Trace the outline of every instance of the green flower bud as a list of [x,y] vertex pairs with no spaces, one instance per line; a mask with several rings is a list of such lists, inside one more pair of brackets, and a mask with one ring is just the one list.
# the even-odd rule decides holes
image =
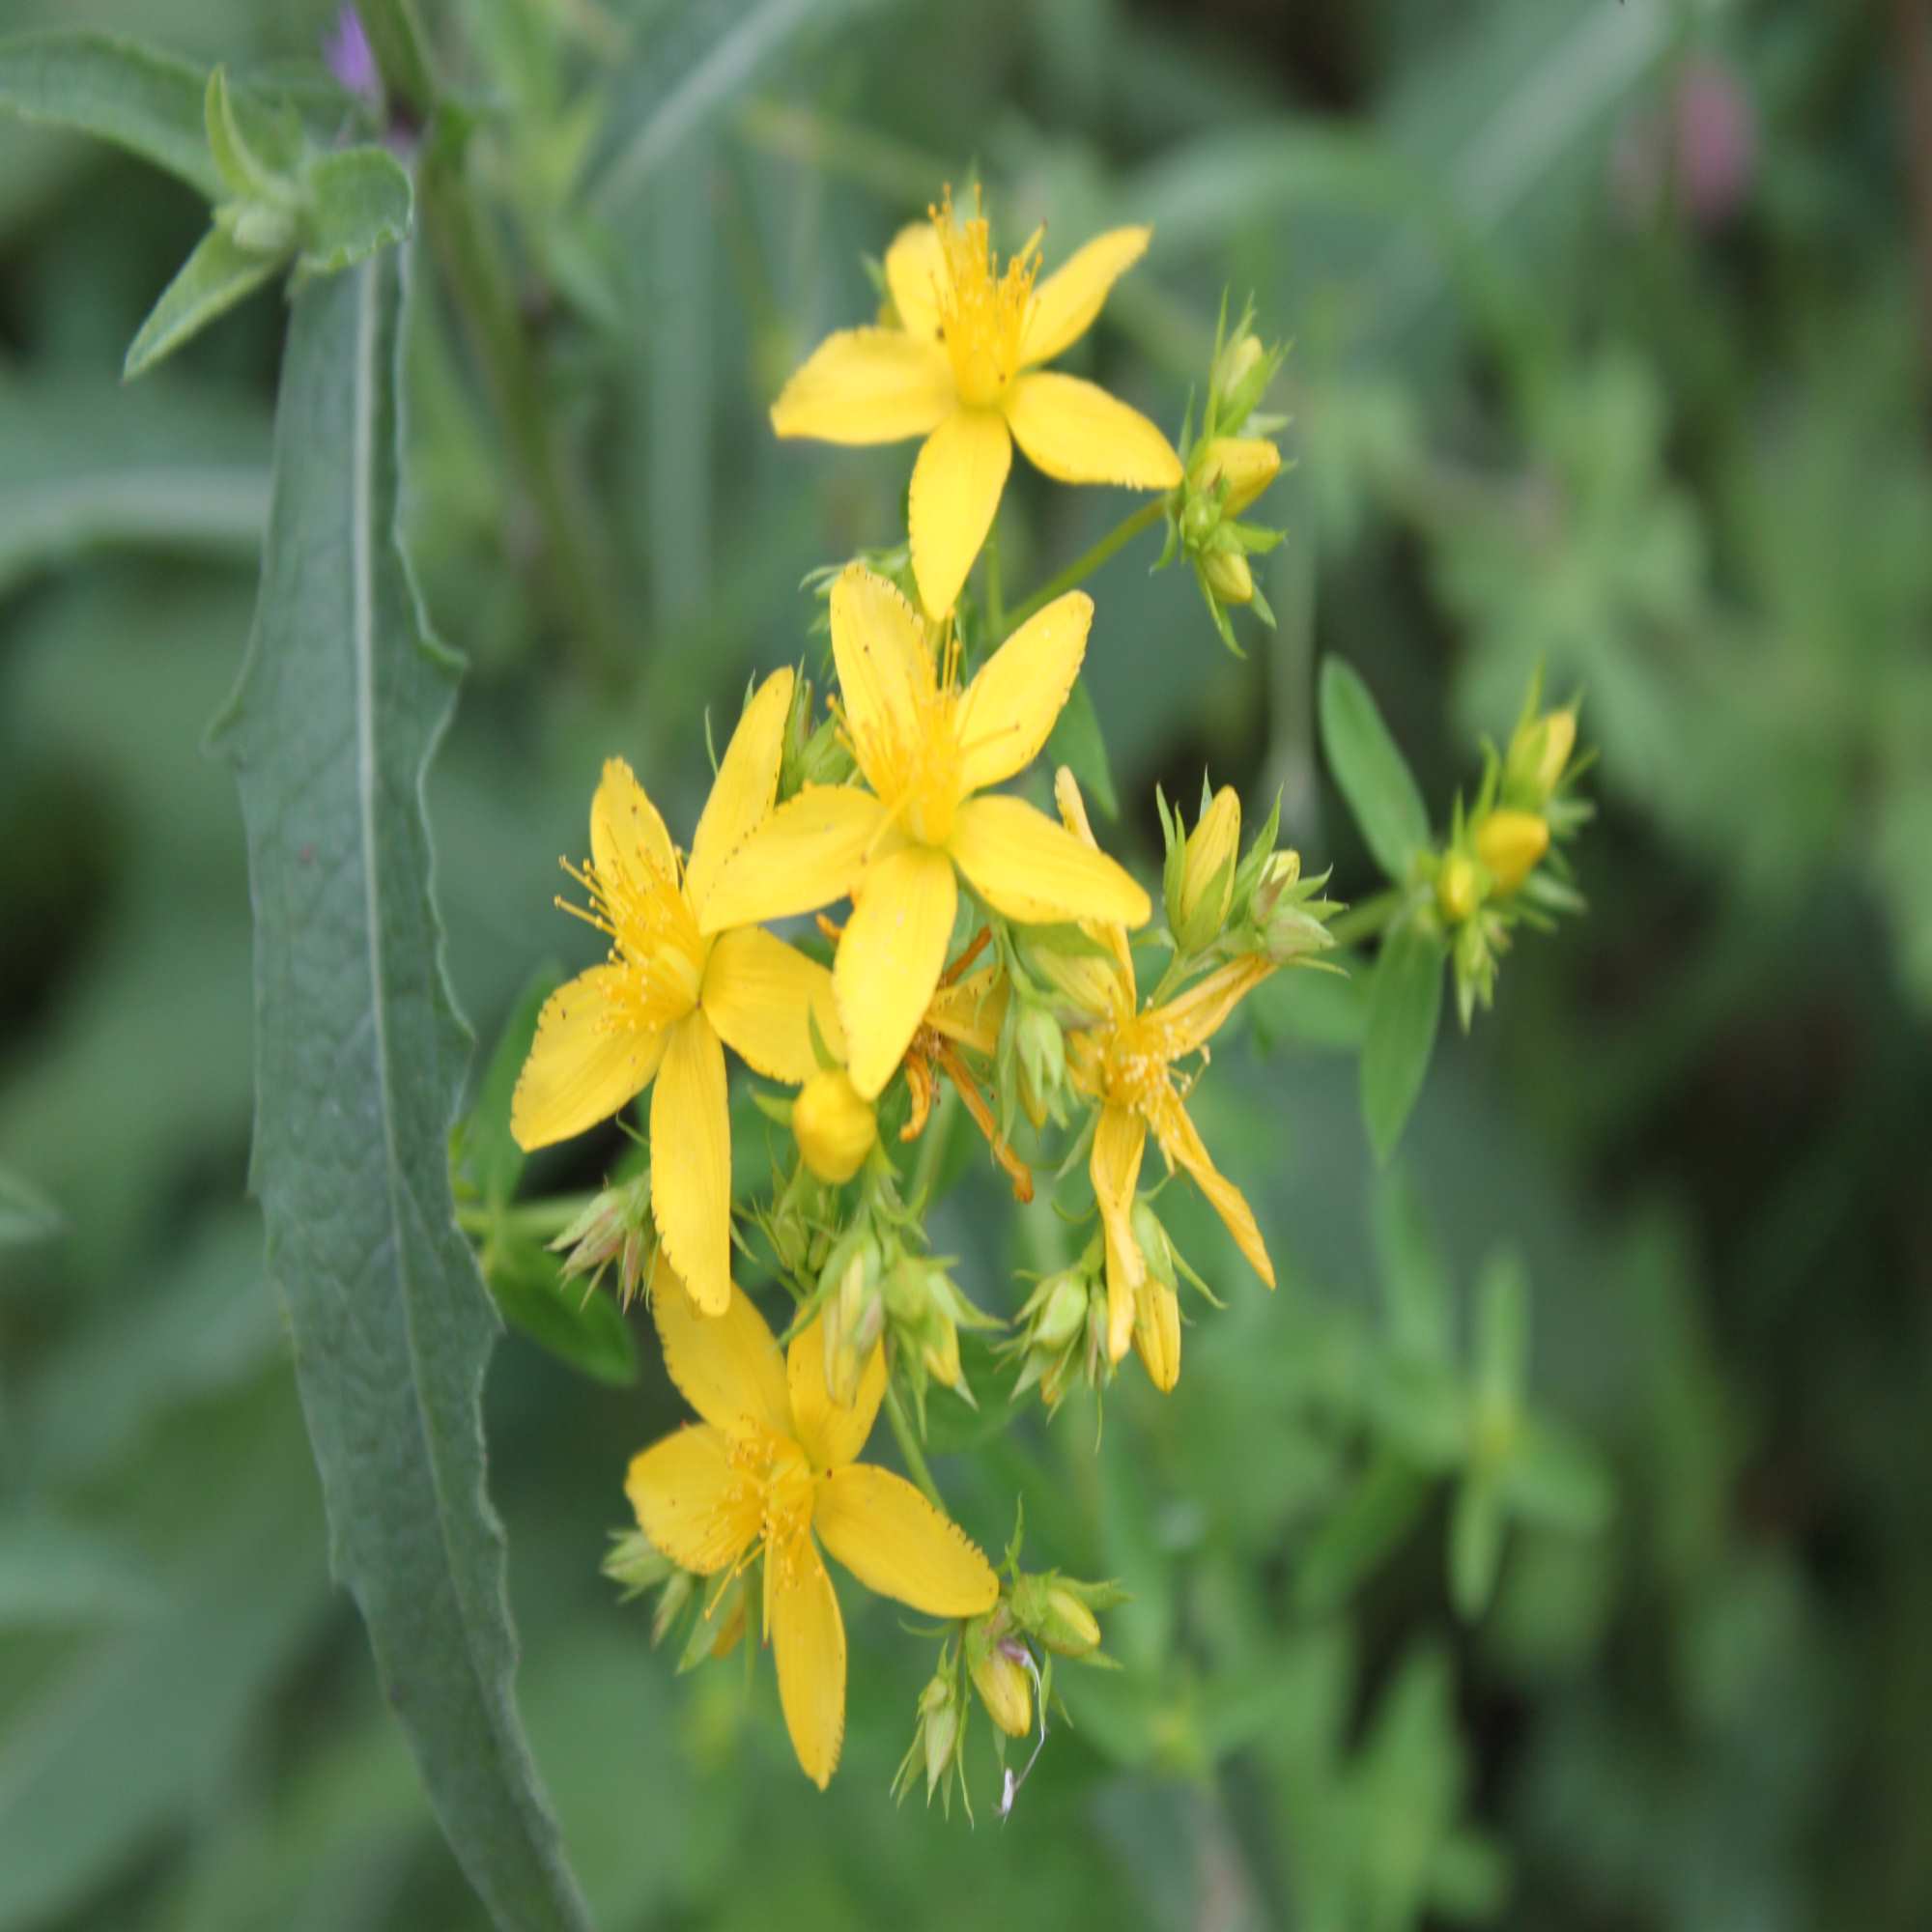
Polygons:
[[979,1647],[969,1643],[970,1671],[976,1689],[993,1723],[1010,1737],[1027,1736],[1033,1719],[1030,1676],[1018,1658],[1026,1655],[1023,1647],[1010,1639],[1002,1639]]
[[1227,605],[1245,605],[1253,602],[1254,586],[1252,571],[1246,555],[1238,551],[1210,553],[1203,561],[1202,566],[1207,583],[1218,602]]
[[1240,834],[1240,802],[1231,786],[1218,790],[1186,838],[1179,867],[1171,869],[1166,908],[1170,930],[1182,954],[1201,952],[1218,937],[1229,916]]
[[1205,444],[1196,459],[1195,487],[1202,495],[1211,498],[1224,479],[1229,489],[1220,509],[1223,516],[1237,516],[1264,492],[1279,472],[1282,464],[1278,446],[1265,438],[1219,437]]

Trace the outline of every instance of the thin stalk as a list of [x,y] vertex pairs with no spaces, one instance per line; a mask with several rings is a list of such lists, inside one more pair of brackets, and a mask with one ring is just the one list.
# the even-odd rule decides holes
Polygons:
[[1342,913],[1329,924],[1329,930],[1338,945],[1353,944],[1378,936],[1390,924],[1408,900],[1409,895],[1403,890],[1391,888],[1365,900]]
[[1156,495],[1126,518],[1086,553],[1010,613],[1009,628],[1016,628],[1051,601],[1078,585],[1142,531],[1155,523],[1164,513],[1166,495]]
[[911,1478],[929,1501],[944,1514],[946,1507],[923,1455],[896,1386],[889,1381],[885,1398],[885,1406],[895,1437]]
[[459,1228],[469,1234],[481,1236],[498,1232],[526,1235],[540,1238],[560,1235],[590,1204],[595,1197],[587,1193],[554,1197],[502,1208],[466,1206],[458,1208],[456,1217]]

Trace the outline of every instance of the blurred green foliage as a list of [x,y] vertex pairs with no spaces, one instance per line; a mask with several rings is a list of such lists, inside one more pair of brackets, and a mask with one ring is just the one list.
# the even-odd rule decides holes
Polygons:
[[[1264,1059],[1230,1051],[1197,1103],[1284,1266],[1274,1298],[1234,1271],[1211,1216],[1177,1203],[1176,1237],[1227,1294],[1168,1400],[1123,1378],[1097,1446],[1078,1409],[942,1470],[969,1529],[998,1548],[1023,1496],[1031,1556],[1133,1591],[1107,1624],[1120,1673],[1064,1672],[1068,1708],[1008,1826],[969,1830],[885,1795],[913,1720],[924,1652],[876,1605],[856,1622],[847,1759],[827,1800],[796,1775],[770,1686],[724,1665],[678,1680],[597,1572],[626,1457],[680,1412],[649,1345],[637,1387],[584,1382],[513,1330],[492,1368],[489,1421],[534,1745],[599,1923],[1406,1926],[1464,1921],[1674,1932],[1932,1922],[1932,1522],[1925,1498],[1932,1130],[1932,469],[1909,156],[1909,10],[1770,0],[1393,0],[1319,11],[1176,0],[456,0],[423,9],[470,84],[550,423],[588,480],[605,615],[560,599],[532,505],[451,317],[424,303],[412,352],[413,548],[436,626],[472,665],[430,793],[452,975],[486,1043],[566,932],[545,907],[602,756],[621,750],[684,823],[708,774],[694,717],[801,648],[804,571],[898,527],[901,457],[778,446],[762,410],[802,351],[869,298],[863,262],[948,179],[985,178],[1015,233],[1152,220],[1156,243],[1083,355],[1174,428],[1228,285],[1293,336],[1291,539],[1263,567],[1280,627],[1233,659],[1207,635],[1186,575],[1108,565],[1089,673],[1143,873],[1153,871],[1152,781],[1189,796],[1205,761],[1363,898],[1377,876],[1316,756],[1316,650],[1357,667],[1435,802],[1544,660],[1556,696],[1581,688],[1605,815],[1579,851],[1591,916],[1512,955],[1494,1013],[1439,1055],[1390,1184],[1376,1181],[1342,1045],[1361,1038],[1360,986],[1286,975],[1253,1001]],[[0,122],[0,1926],[374,1927],[477,1922],[378,1692],[359,1624],[327,1579],[318,1491],[243,1181],[250,1106],[248,890],[232,783],[199,750],[247,637],[281,306],[260,295],[124,394],[127,343],[206,225],[190,192],[72,137]],[[333,10],[216,0],[14,0],[6,26],[99,25],[248,74],[315,61]],[[1021,588],[1095,539],[1115,506],[1016,476],[1001,562]],[[932,1231],[972,1285],[1041,1262],[1038,1219],[1002,1217],[977,1165]],[[546,1186],[594,1187],[622,1146],[615,1135],[531,1163]]]

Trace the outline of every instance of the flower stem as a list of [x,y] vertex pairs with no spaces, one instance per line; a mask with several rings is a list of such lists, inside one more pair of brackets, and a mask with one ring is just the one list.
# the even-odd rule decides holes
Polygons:
[[1051,601],[1080,584],[1084,580],[1163,514],[1167,500],[1165,495],[1155,496],[1128,516],[1103,538],[1010,613],[1008,629],[1014,629]]
[[896,1385],[889,1381],[886,1392],[885,1405],[894,1435],[912,1480],[935,1508],[946,1514],[945,1505],[926,1463]]
[[1377,936],[1385,930],[1407,902],[1410,895],[1399,889],[1391,888],[1365,900],[1339,915],[1329,925],[1329,931],[1338,945],[1354,944]]
[[457,1224],[465,1233],[481,1236],[499,1231],[541,1238],[557,1235],[586,1208],[594,1197],[587,1193],[554,1197],[500,1208],[489,1207],[459,1207],[456,1213]]

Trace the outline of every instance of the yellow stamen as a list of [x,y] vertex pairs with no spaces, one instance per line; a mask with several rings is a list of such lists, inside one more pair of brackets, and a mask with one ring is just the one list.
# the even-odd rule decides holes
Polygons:
[[949,185],[940,206],[928,210],[941,244],[946,270],[935,290],[942,332],[961,402],[973,410],[994,407],[1019,369],[1022,343],[1039,263],[1039,230],[999,270],[977,186],[974,216],[961,222],[955,215]]
[[557,907],[603,932],[611,940],[610,962],[624,970],[604,1023],[611,1028],[661,1029],[689,1013],[697,1003],[711,942],[699,936],[696,919],[677,878],[668,876],[646,860],[639,875],[625,868],[607,876],[588,861],[581,867],[560,859],[563,869],[584,891],[590,902],[587,909],[557,897]]

